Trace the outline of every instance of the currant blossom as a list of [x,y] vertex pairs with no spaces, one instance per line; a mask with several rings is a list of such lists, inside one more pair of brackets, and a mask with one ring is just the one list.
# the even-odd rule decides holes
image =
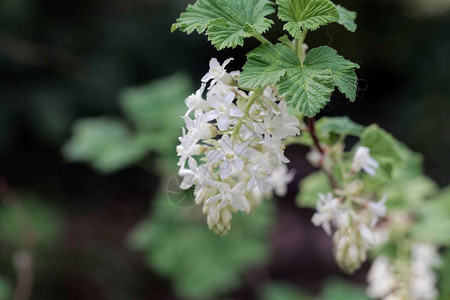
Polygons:
[[356,173],[362,170],[363,170],[368,174],[372,176],[375,176],[376,170],[379,166],[379,163],[374,159],[370,156],[370,150],[368,147],[360,146],[356,149],[356,151],[351,168],[352,171]]
[[202,84],[200,89],[196,91],[196,93],[188,97],[185,101],[186,106],[189,108],[185,115],[185,116],[189,115],[192,111],[198,110],[202,111],[207,110],[208,106],[208,105],[207,101],[203,99],[203,95],[206,85],[207,84]]
[[340,202],[341,202],[339,198],[335,198],[331,192],[326,195],[322,194],[319,194],[319,199],[316,206],[317,212],[313,215],[312,219],[312,223],[316,226],[321,226],[328,235],[332,234],[331,228],[331,224],[335,219],[335,217],[339,210]]
[[[232,214],[241,211],[248,213],[254,207],[260,204],[264,197],[269,197],[274,193],[281,195],[286,194],[288,184],[293,178],[293,172],[289,172],[285,164],[289,162],[284,153],[285,147],[283,139],[300,134],[298,119],[288,115],[285,100],[277,94],[276,90],[269,87],[262,91],[245,92],[236,85],[241,72],[228,73],[225,68],[231,59],[222,65],[215,59],[211,59],[209,71],[202,80],[202,85],[198,91],[186,99],[187,113],[183,118],[186,124],[183,134],[179,139],[180,143],[177,147],[177,153],[180,158],[178,163],[180,167],[179,174],[183,179],[181,187],[187,189],[194,186],[195,203],[203,206],[202,212],[207,215],[207,222],[210,229],[221,235],[226,234],[231,227]],[[206,88],[206,98],[202,99]],[[189,115],[194,112],[193,118]]]
[[221,66],[220,64],[216,58],[212,58],[209,64],[210,68],[208,72],[201,80],[202,82],[206,83],[212,80],[210,87],[211,86],[212,87],[219,80],[227,79],[223,82],[226,83],[230,83],[230,79],[232,79],[231,75],[229,75],[226,71],[225,67],[234,59],[230,58],[224,61],[224,62]]
[[217,120],[219,130],[224,131],[229,128],[230,122],[232,117],[242,117],[244,116],[243,112],[232,103],[235,97],[235,93],[229,92],[223,99],[213,96],[208,99],[208,103],[211,107],[213,109],[205,114],[206,121]]

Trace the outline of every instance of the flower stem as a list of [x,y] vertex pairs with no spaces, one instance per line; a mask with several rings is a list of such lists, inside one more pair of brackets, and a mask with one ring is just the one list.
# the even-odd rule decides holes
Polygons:
[[271,42],[266,38],[260,34],[259,34],[255,32],[254,31],[253,35],[257,40],[264,44],[264,43],[268,43],[271,44]]
[[233,130],[233,134],[235,137],[239,135],[239,132],[242,125],[242,120],[246,117],[247,117],[253,104],[257,99],[260,95],[261,96],[264,90],[262,89],[258,89],[253,91],[253,93],[249,98],[244,109],[244,116],[238,120],[238,122],[234,128]]
[[[325,152],[321,145],[315,129],[315,119],[313,118],[306,118],[306,119],[308,123],[309,132],[313,140],[314,144],[314,145],[321,154],[323,158],[324,157],[326,153]],[[339,187],[337,182],[333,174],[322,167],[323,172],[324,171],[328,178],[330,185],[332,189],[336,189]]]

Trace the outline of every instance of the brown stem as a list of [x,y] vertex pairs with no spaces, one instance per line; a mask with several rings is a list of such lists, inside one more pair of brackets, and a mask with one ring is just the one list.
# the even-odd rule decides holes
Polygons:
[[315,146],[322,155],[326,154],[325,153],[325,152],[321,146],[318,138],[316,133],[315,126],[315,119],[313,118],[306,118],[308,123],[309,131],[313,140]]
[[[325,152],[321,145],[315,129],[315,119],[313,118],[306,118],[306,119],[308,123],[309,132],[313,140],[314,144],[314,145],[317,149],[324,157],[325,153]],[[332,189],[336,189],[339,187],[337,182],[335,178],[332,173],[326,170],[322,167],[323,172],[324,171],[328,178],[330,185]]]
[[4,203],[12,208],[16,215],[21,242],[21,248],[14,255],[13,260],[17,275],[17,281],[13,299],[16,300],[27,300],[31,298],[33,283],[33,257],[31,251],[36,243],[36,236],[32,228],[30,220],[22,206],[19,197],[9,184],[6,179],[0,176],[0,195]]

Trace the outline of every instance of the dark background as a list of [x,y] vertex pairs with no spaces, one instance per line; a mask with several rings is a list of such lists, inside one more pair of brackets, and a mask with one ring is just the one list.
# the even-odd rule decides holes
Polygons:
[[[159,277],[145,266],[140,255],[129,250],[124,243],[125,236],[146,214],[159,182],[157,172],[133,167],[108,176],[100,175],[87,165],[66,163],[61,154],[61,147],[70,135],[71,124],[80,117],[120,114],[116,103],[119,92],[125,87],[138,85],[183,70],[199,85],[201,76],[206,72],[209,59],[214,56],[222,60],[232,56],[236,59],[229,67],[239,69],[245,61],[245,53],[257,45],[257,41],[248,41],[245,47],[217,53],[204,36],[170,33],[170,26],[190,1],[172,0],[90,0],[68,1],[42,0],[3,0],[0,4],[0,174],[18,191],[35,194],[56,208],[63,217],[60,237],[55,245],[46,251],[41,262],[33,299],[156,299],[173,299],[168,281]],[[339,26],[331,25],[308,35],[309,47],[327,44],[337,49],[340,54],[360,64],[358,98],[354,105],[337,95],[324,111],[324,115],[349,115],[353,120],[366,125],[376,122],[415,150],[424,153],[425,173],[443,186],[450,184],[450,133],[450,16],[445,5],[433,11],[434,1],[423,0],[426,9],[420,6],[420,1],[349,1],[335,1],[358,12],[358,31],[352,34]],[[339,272],[333,261],[329,241],[325,236],[317,240],[312,237],[320,231],[309,224],[312,212],[296,209],[294,202],[296,188],[294,183],[287,198],[277,200],[277,226],[272,237],[273,253],[268,269],[272,278],[292,281],[313,291],[318,289],[323,278]],[[287,155],[292,158],[299,179],[313,170],[302,157],[306,148],[290,148]],[[1,247],[2,265],[6,274],[11,274],[8,251]],[[281,27],[279,23],[266,36],[273,41],[281,34]],[[250,297],[250,287],[233,292],[234,297]],[[364,283],[364,269],[351,279]]]

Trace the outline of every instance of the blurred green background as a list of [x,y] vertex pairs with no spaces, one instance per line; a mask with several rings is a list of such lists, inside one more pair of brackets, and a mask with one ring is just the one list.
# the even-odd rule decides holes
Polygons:
[[[28,216],[36,237],[33,299],[251,299],[303,299],[298,290],[317,295],[322,299],[338,299],[341,293],[347,299],[365,299],[362,292],[367,266],[351,277],[342,275],[334,263],[329,239],[309,222],[313,211],[297,209],[295,205],[296,183],[292,184],[288,197],[271,201],[256,214],[248,218],[236,219],[237,225],[226,241],[208,232],[203,215],[189,205],[178,207],[168,199],[167,190],[176,171],[175,148],[180,129],[185,97],[199,87],[201,78],[207,70],[209,59],[235,57],[230,68],[239,69],[245,61],[245,53],[259,44],[256,40],[248,42],[245,47],[217,53],[204,36],[170,33],[170,26],[191,1],[173,0],[90,0],[68,1],[42,0],[2,0],[0,4],[0,174],[17,192],[22,203],[20,210]],[[325,44],[331,45],[347,58],[360,64],[358,100],[353,105],[337,94],[322,115],[347,115],[360,124],[378,123],[416,151],[424,153],[425,173],[444,187],[450,183],[450,161],[447,157],[450,146],[450,2],[443,0],[391,0],[369,1],[343,0],[335,2],[358,12],[358,30],[354,35],[337,26],[329,26],[308,36],[309,47]],[[8,299],[15,282],[12,256],[21,246],[17,221],[11,207],[2,202],[0,212],[0,299]],[[307,149],[293,146],[287,153],[299,180],[313,170],[303,157]],[[281,32],[281,25],[277,24],[266,36],[273,41]]]

